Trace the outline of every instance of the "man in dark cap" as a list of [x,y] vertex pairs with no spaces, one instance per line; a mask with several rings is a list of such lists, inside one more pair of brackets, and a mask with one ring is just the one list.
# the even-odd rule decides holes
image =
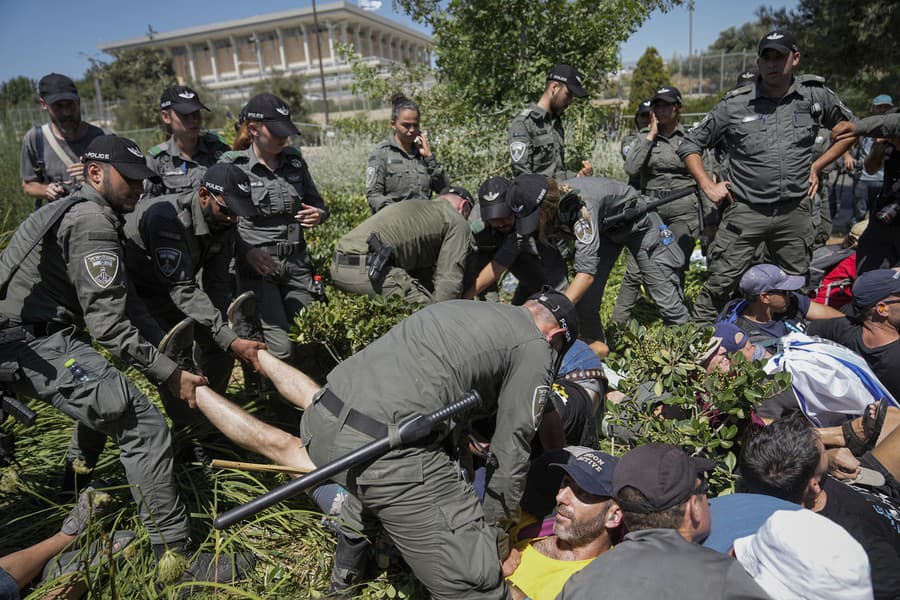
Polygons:
[[[389,451],[385,456],[334,477],[350,492],[341,509],[342,524],[332,574],[332,591],[345,590],[363,574],[368,536],[379,520],[414,573],[436,598],[508,598],[499,563],[508,555],[508,530],[516,523],[530,455],[532,438],[541,422],[556,363],[578,335],[577,315],[572,304],[560,293],[550,290],[535,295],[521,307],[489,302],[449,301],[426,307],[401,322],[388,333],[333,369],[301,421],[301,436],[314,463],[321,466],[384,435],[407,416],[445,407],[473,389],[483,398],[471,418],[495,418],[496,426],[490,448],[497,460],[490,469],[484,505],[479,504],[471,485],[459,479],[458,469],[440,443],[450,430],[446,423],[429,443]],[[406,201],[382,210],[376,216],[417,201]],[[463,427],[468,419],[462,416],[456,423]]]
[[[101,434],[113,438],[120,448],[120,458],[132,493],[157,558],[168,548],[191,556],[189,514],[174,482],[170,431],[163,417],[146,396],[92,346],[92,341],[140,371],[153,383],[167,388],[188,405],[195,406],[197,389],[207,384],[205,378],[181,369],[141,336],[129,316],[147,310],[133,292],[125,267],[121,231],[124,215],[134,209],[143,190],[144,179],[154,176],[138,146],[129,139],[108,135],[95,138],[84,152],[84,185],[70,197],[40,209],[20,225],[0,259],[0,313],[8,324],[2,332],[8,342],[0,345],[2,362],[16,362],[23,379],[12,385],[18,393],[50,403],[77,422],[67,461],[67,473],[74,477],[71,465],[78,458],[90,467],[97,458],[80,455],[80,437]],[[227,581],[239,576],[246,563],[199,553],[192,558],[186,579]]]
[[863,357],[884,386],[896,397],[900,399],[900,305],[900,271],[893,269],[880,269],[864,273],[857,278],[852,287],[854,305],[858,317],[845,317],[812,322],[807,330],[809,334],[832,340],[854,351]]
[[[793,72],[800,62],[800,51],[792,33],[785,31],[771,31],[760,40],[758,48],[758,75],[755,81],[728,92],[703,120],[686,135],[677,152],[704,194],[715,204],[725,206],[717,233],[708,253],[709,277],[694,306],[694,317],[701,323],[713,322],[756,254],[760,245],[764,245],[772,262],[792,275],[806,275],[814,241],[813,200],[819,187],[822,170],[847,150],[852,142],[836,143],[816,159],[812,147],[820,127],[831,128],[854,115],[826,85],[823,78],[810,74],[794,76]],[[701,158],[702,150],[718,146],[724,140],[729,158],[724,180],[714,182],[704,168]]]
[[636,600],[654,600],[659,598],[768,599],[767,595],[742,568],[740,564],[729,557],[699,545],[710,533],[711,519],[707,496],[708,484],[707,474],[715,465],[709,460],[689,456],[678,447],[670,444],[652,443],[633,449],[620,458],[614,473],[612,492],[621,509],[627,533],[613,551],[603,554],[569,580],[558,597],[561,600],[620,597],[623,593]]
[[331,279],[339,289],[351,293],[387,297],[398,296],[411,303],[428,304],[461,297],[464,289],[465,264],[475,245],[467,218],[472,208],[472,195],[461,187],[446,188],[435,200],[410,200],[392,204],[379,211],[342,236],[337,243],[331,268]]
[[35,198],[35,208],[39,207],[44,200],[53,201],[71,192],[75,183],[81,180],[83,167],[82,158],[84,151],[93,139],[103,134],[102,129],[81,120],[80,99],[76,86],[71,79],[61,74],[52,73],[41,78],[38,85],[41,108],[49,114],[50,122],[33,128],[27,132],[23,140],[20,168],[23,192],[27,195]]
[[509,131],[509,147],[513,165],[513,174],[530,173],[537,173],[562,179],[593,174],[593,169],[590,161],[582,160],[582,167],[577,173],[566,170],[564,151],[564,132],[561,120],[562,114],[576,97],[583,98],[589,96],[583,86],[584,76],[568,64],[557,64],[548,73],[544,91],[538,102],[524,109],[512,121]]

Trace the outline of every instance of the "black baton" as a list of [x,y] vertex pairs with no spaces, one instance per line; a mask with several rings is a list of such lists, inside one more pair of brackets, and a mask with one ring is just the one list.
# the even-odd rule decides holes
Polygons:
[[397,425],[397,436],[387,436],[369,443],[348,454],[309,473],[282,485],[244,504],[228,510],[213,521],[213,526],[220,531],[281,501],[292,497],[330,478],[336,474],[382,456],[394,448],[418,441],[431,434],[434,425],[481,403],[481,398],[476,390],[471,390],[461,398],[451,404],[426,415],[418,414],[412,415]]
[[632,220],[637,220],[645,214],[660,206],[695,193],[699,190],[696,186],[691,186],[674,192],[668,195],[657,198],[648,202],[640,214],[635,213],[630,216],[627,211],[603,219],[600,226],[601,230],[606,230],[614,227],[625,221]]

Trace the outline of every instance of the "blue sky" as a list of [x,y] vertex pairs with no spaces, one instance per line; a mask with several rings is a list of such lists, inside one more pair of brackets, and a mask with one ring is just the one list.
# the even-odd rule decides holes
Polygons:
[[[78,79],[89,65],[88,55],[110,59],[97,50],[98,44],[145,35],[149,25],[160,32],[311,5],[311,0],[218,0],[214,2],[192,2],[174,3],[127,0],[81,0],[77,1],[45,0],[41,1],[7,0],[3,3],[3,18],[0,23],[0,82],[21,74],[36,79],[51,71],[61,72]],[[666,14],[654,12],[641,28],[622,46],[622,60],[627,63],[636,61],[648,45],[655,45],[665,59],[676,53],[688,54],[688,10],[684,5]],[[798,0],[773,0],[766,2],[731,0],[696,0],[694,18],[694,47],[702,49],[711,43],[722,29],[752,20],[755,9],[761,4],[793,8]],[[390,0],[384,0],[378,14],[411,24],[406,16],[392,13]],[[324,5],[329,0],[322,0],[317,4]]]

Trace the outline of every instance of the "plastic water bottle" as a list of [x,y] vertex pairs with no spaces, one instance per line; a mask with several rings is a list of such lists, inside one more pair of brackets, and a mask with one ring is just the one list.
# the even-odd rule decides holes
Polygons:
[[320,302],[327,303],[327,299],[324,288],[324,284],[322,275],[317,274],[313,276],[313,287],[312,294],[316,300]]
[[674,233],[664,224],[659,226],[659,240],[660,244],[664,246],[668,246],[672,244],[675,240]]
[[69,369],[74,381],[79,384],[88,382],[95,381],[95,377],[86,370],[73,358],[70,358],[65,361],[64,366]]

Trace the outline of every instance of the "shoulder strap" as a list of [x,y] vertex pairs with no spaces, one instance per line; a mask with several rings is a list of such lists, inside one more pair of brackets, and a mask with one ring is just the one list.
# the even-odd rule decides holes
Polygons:
[[48,124],[44,124],[42,127],[45,139],[47,143],[63,164],[67,168],[76,162],[60,145]]
[[43,126],[34,126],[36,154],[37,154],[36,158],[37,168],[39,172],[41,183],[47,183],[46,169],[46,165],[44,157],[44,139]]
[[[86,198],[73,195],[51,203],[35,213],[23,222],[14,235],[7,248],[0,256],[0,300],[5,299],[9,283],[25,259],[43,239],[46,235],[61,219],[70,208]],[[15,238],[20,238],[21,244],[14,244]]]

